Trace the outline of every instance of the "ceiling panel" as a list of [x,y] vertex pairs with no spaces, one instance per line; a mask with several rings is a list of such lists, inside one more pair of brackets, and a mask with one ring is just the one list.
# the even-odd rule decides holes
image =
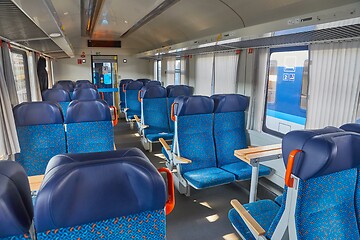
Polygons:
[[105,38],[115,39],[120,37],[124,33],[141,19],[162,3],[165,0],[106,0],[103,5],[96,24],[92,38],[104,39]]
[[8,0],[0,0],[0,36],[4,37],[10,40],[19,40],[26,39],[43,38],[48,36],[41,30],[37,27],[35,23],[26,16],[12,1]]
[[50,39],[44,39],[44,40],[26,41],[22,41],[16,42],[20,44],[45,53],[57,51],[59,51],[63,50]]

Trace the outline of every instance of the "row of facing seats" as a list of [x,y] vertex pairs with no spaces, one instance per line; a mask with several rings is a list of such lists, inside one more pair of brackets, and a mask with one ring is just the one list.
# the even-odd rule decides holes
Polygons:
[[[57,155],[50,160],[44,178],[33,208],[28,178],[24,170],[18,163],[11,161],[0,161],[0,232],[0,239],[5,240],[16,239],[21,240],[30,238],[30,234],[40,240],[55,239],[166,239],[166,219],[165,215],[171,212],[174,206],[173,186],[171,176],[168,171],[160,168],[160,172],[165,171],[168,175],[168,195],[164,180],[157,170],[139,149],[132,148],[117,151],[98,153]],[[32,227],[33,219],[36,232]]]
[[[249,103],[249,98],[238,94],[225,94],[223,95],[215,95],[211,97],[201,96],[177,97],[172,106],[173,118],[175,121],[175,134],[173,144],[171,147],[164,145],[163,152],[168,160],[167,166],[171,169],[176,166],[177,170],[175,177],[179,179],[179,184],[178,189],[182,194],[190,195],[190,186],[199,189],[216,186],[229,183],[240,180],[246,180],[251,178],[252,168],[251,166],[241,161],[234,156],[234,150],[239,149],[246,148],[247,144],[245,128],[245,112]],[[260,165],[259,172],[259,176],[265,176],[271,174],[271,169]]]
[[49,159],[57,154],[69,152],[70,153],[108,151],[114,149],[114,139],[110,111],[108,105],[102,100],[94,101],[72,101],[67,110],[65,121],[59,105],[52,102],[37,102],[21,103],[13,108],[16,127],[21,150],[20,154],[16,154],[16,159],[26,170],[29,175],[36,175],[43,174]]
[[[229,218],[234,227],[244,239],[360,239],[360,218],[359,214],[360,188],[360,151],[359,147],[360,141],[360,124],[346,124],[339,129],[334,127],[329,127],[317,130],[309,130],[293,131],[285,135],[282,143],[283,159],[286,167],[285,188],[280,205],[270,200],[261,200],[257,202],[242,205],[236,200],[232,200],[233,209],[229,210]],[[256,220],[249,223],[250,218]]]

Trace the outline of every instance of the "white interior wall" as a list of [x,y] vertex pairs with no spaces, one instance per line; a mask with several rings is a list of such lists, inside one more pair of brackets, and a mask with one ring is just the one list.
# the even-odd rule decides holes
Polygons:
[[[153,79],[154,74],[153,71],[153,64],[151,60],[138,59],[134,56],[122,55],[121,50],[107,49],[88,49],[84,50],[86,57],[85,56],[86,62],[85,64],[78,64],[77,62],[80,57],[82,51],[78,51],[81,53],[74,58],[60,59],[54,60],[54,75],[55,81],[62,80],[68,80],[87,79],[91,80],[91,55],[96,55],[97,53],[101,53],[97,55],[118,55],[118,83],[121,79],[130,78],[134,79],[141,78],[146,78]],[[127,63],[123,63],[123,59],[127,59]]]

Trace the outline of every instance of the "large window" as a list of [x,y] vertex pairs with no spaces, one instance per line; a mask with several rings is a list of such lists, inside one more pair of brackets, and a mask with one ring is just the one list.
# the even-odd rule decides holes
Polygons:
[[175,62],[175,85],[180,85],[181,81],[181,59],[179,58],[177,58]]
[[306,45],[302,47],[282,48],[273,49],[271,50],[267,83],[267,93],[264,123],[263,127],[264,131],[276,135],[281,136],[292,130],[304,129],[306,121],[307,98],[308,80],[308,49]]
[[16,87],[19,103],[30,101],[29,79],[27,67],[27,57],[25,52],[18,50],[13,49],[12,51],[11,49],[11,55],[13,71]]

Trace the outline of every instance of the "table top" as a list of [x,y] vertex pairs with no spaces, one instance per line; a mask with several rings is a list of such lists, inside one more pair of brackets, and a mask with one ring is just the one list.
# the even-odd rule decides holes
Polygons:
[[277,157],[282,154],[281,144],[276,144],[272,145],[262,146],[256,147],[252,147],[244,149],[236,150],[234,151],[234,155],[241,160],[249,164],[250,164],[252,159],[257,159],[274,156],[278,156],[275,158],[279,158]]
[[35,191],[39,190],[44,177],[44,175],[34,175],[36,176],[32,176],[28,177],[30,185],[30,187],[31,191]]

